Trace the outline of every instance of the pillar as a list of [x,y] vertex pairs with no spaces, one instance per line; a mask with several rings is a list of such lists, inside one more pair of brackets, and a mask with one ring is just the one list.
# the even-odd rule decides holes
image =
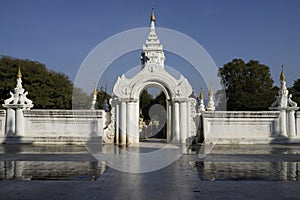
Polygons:
[[9,108],[7,108],[6,119],[6,128],[5,132],[6,136],[11,136],[15,135],[15,125],[16,127],[15,122],[15,111],[13,109]]
[[118,144],[119,142],[120,134],[119,136],[120,132],[120,123],[119,125],[120,121],[120,112],[119,107],[120,109],[119,103],[117,100],[115,103],[115,143]]
[[17,108],[15,112],[16,116],[15,114],[16,117],[15,132],[17,136],[24,136],[24,123],[23,112],[21,108]]
[[287,120],[286,115],[286,110],[281,110],[280,113],[280,131],[279,136],[282,137],[287,137],[286,128],[286,124]]
[[192,135],[193,137],[191,130],[191,124],[189,123],[192,123],[191,114],[191,103],[189,100],[187,103],[187,131],[186,135],[188,140],[186,142],[190,143],[188,142],[192,141]]
[[127,142],[132,144],[133,143],[138,143],[139,141],[138,119],[138,113],[137,106],[137,102],[133,101],[129,101],[128,103],[127,101],[127,126],[126,124],[127,129],[127,133],[126,138],[127,136]]
[[120,144],[126,144],[126,116],[127,118],[126,113],[126,102],[122,101],[120,105],[120,128],[119,132],[120,136]]
[[168,144],[171,141],[172,137],[172,105],[170,101],[167,101],[167,133],[166,137]]
[[135,117],[134,122],[135,120],[134,131],[135,135],[134,136],[134,141],[135,143],[139,143],[140,134],[139,125],[139,101],[136,101],[135,104]]
[[296,127],[295,116],[295,111],[293,110],[289,110],[287,111],[288,115],[288,122],[287,122],[289,129],[288,133],[288,137],[296,137],[296,129],[295,125]]
[[180,107],[180,131],[179,142],[182,143],[186,143],[187,137],[187,125],[188,127],[187,119],[188,121],[187,112],[187,102],[183,101],[179,103]]
[[180,131],[179,118],[179,102],[177,101],[173,103],[174,110],[173,117],[173,128],[172,132],[173,134],[173,142],[175,143],[179,143],[179,135]]

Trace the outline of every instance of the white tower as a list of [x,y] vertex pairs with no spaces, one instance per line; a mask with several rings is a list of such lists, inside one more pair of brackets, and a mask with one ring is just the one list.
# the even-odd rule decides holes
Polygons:
[[24,123],[23,110],[31,110],[29,109],[33,107],[32,101],[27,98],[28,92],[23,88],[22,83],[22,74],[20,68],[18,69],[17,80],[17,84],[14,90],[14,93],[10,92],[11,97],[5,100],[3,105],[2,106],[7,109],[6,124],[6,135],[10,136],[14,135],[15,136],[23,136],[24,134]]
[[214,111],[215,109],[215,104],[213,98],[214,94],[213,91],[212,86],[210,86],[209,95],[208,103],[206,108],[208,112],[209,111]]
[[93,110],[97,109],[98,106],[97,101],[97,93],[98,93],[96,88],[96,84],[93,91],[93,97],[91,109]]
[[165,58],[163,50],[163,47],[160,42],[155,30],[155,17],[153,7],[152,10],[150,21],[151,23],[150,32],[146,41],[144,45],[143,46],[143,51],[141,55],[142,67],[143,69],[147,62],[147,64],[156,64],[164,68],[164,64]]
[[280,80],[281,86],[278,92],[278,96],[276,96],[276,100],[271,106],[269,109],[273,110],[277,110],[280,111],[279,131],[278,135],[282,137],[296,137],[295,115],[295,111],[299,109],[296,102],[292,101],[292,95],[288,96],[288,90],[287,90],[283,66],[282,64],[282,70],[280,76]]

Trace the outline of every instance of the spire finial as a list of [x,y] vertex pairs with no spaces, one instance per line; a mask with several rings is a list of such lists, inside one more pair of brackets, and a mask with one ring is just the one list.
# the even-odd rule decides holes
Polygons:
[[98,91],[97,93],[96,84],[96,82],[94,82],[94,87],[93,94],[96,95],[97,95]]
[[17,78],[22,78],[22,75],[20,67],[18,69]]
[[204,99],[204,97],[203,93],[202,88],[200,89],[200,93],[199,97],[200,99]]
[[210,85],[209,96],[213,96],[214,93],[213,92],[212,85]]
[[150,20],[154,22],[155,21],[154,8],[152,8],[151,17],[150,19],[152,19]]
[[280,75],[280,79],[281,81],[285,81],[284,67],[284,65],[282,65],[282,70]]

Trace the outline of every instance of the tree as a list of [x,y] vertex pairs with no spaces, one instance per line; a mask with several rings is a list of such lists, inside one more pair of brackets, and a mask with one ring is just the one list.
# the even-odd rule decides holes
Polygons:
[[298,105],[300,105],[300,79],[296,79],[298,80],[294,81],[293,87],[289,88],[289,93],[293,95],[293,96],[292,100],[296,102],[297,102]]
[[9,92],[14,90],[16,83],[16,76],[18,68],[20,67],[22,72],[22,80],[24,89],[29,92],[28,98],[32,100],[34,104],[34,108],[39,109],[70,109],[72,104],[72,93],[73,87],[72,83],[66,75],[47,69],[45,65],[40,63],[36,61],[32,61],[25,59],[20,59],[14,58],[7,56],[0,56],[0,101],[4,102],[5,99],[9,98]]
[[141,112],[142,110],[142,113],[144,120],[150,120],[149,111],[150,108],[152,104],[153,100],[153,96],[149,93],[148,92],[147,90],[143,90],[140,96],[140,100],[139,104],[141,105],[139,105]]
[[105,89],[104,91],[102,86],[99,91],[97,93],[97,97],[98,107],[99,109],[103,109],[104,101],[107,101],[108,105],[109,103],[109,99],[111,98],[111,94],[110,96],[106,91]]
[[155,98],[154,101],[153,99],[154,104],[159,104],[162,105],[166,110],[166,97],[164,93],[164,92],[161,91]]
[[77,109],[90,109],[92,105],[93,93],[92,93],[89,95],[88,95],[80,88],[74,87],[73,91],[72,102],[72,109],[76,110]]
[[265,65],[259,63],[259,61],[251,60],[246,64],[242,59],[234,59],[219,69],[219,76],[225,88],[227,101],[227,110],[242,110],[247,111],[251,110],[255,111],[260,110],[267,110],[274,100],[274,96],[277,92],[275,88],[273,88],[273,80],[272,80],[269,67]]

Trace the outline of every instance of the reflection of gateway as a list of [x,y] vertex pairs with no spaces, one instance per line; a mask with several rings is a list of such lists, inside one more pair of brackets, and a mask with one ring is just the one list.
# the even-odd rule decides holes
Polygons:
[[87,162],[65,161],[64,162],[58,161],[0,161],[0,180],[53,180],[94,180],[102,174],[103,174],[106,169],[105,163],[101,162]]
[[[115,126],[112,130],[114,133],[114,137],[106,137],[105,131],[103,137],[105,142],[109,143],[113,143],[113,142],[122,144],[139,142],[139,98],[142,91],[149,87],[156,87],[162,90],[166,96],[167,106],[167,114],[166,118],[167,124],[167,131],[166,136],[167,142],[178,143],[187,143],[190,139],[194,137],[196,132],[194,123],[191,123],[194,118],[196,100],[189,97],[192,93],[192,88],[187,79],[182,76],[177,80],[164,69],[164,64],[165,58],[162,45],[160,43],[155,30],[155,19],[153,9],[152,11],[150,32],[145,44],[143,46],[143,51],[141,56],[142,66],[141,70],[133,78],[128,79],[123,75],[119,77],[113,89],[112,110],[113,117],[116,121]],[[112,135],[111,133],[107,133],[108,135]]]

